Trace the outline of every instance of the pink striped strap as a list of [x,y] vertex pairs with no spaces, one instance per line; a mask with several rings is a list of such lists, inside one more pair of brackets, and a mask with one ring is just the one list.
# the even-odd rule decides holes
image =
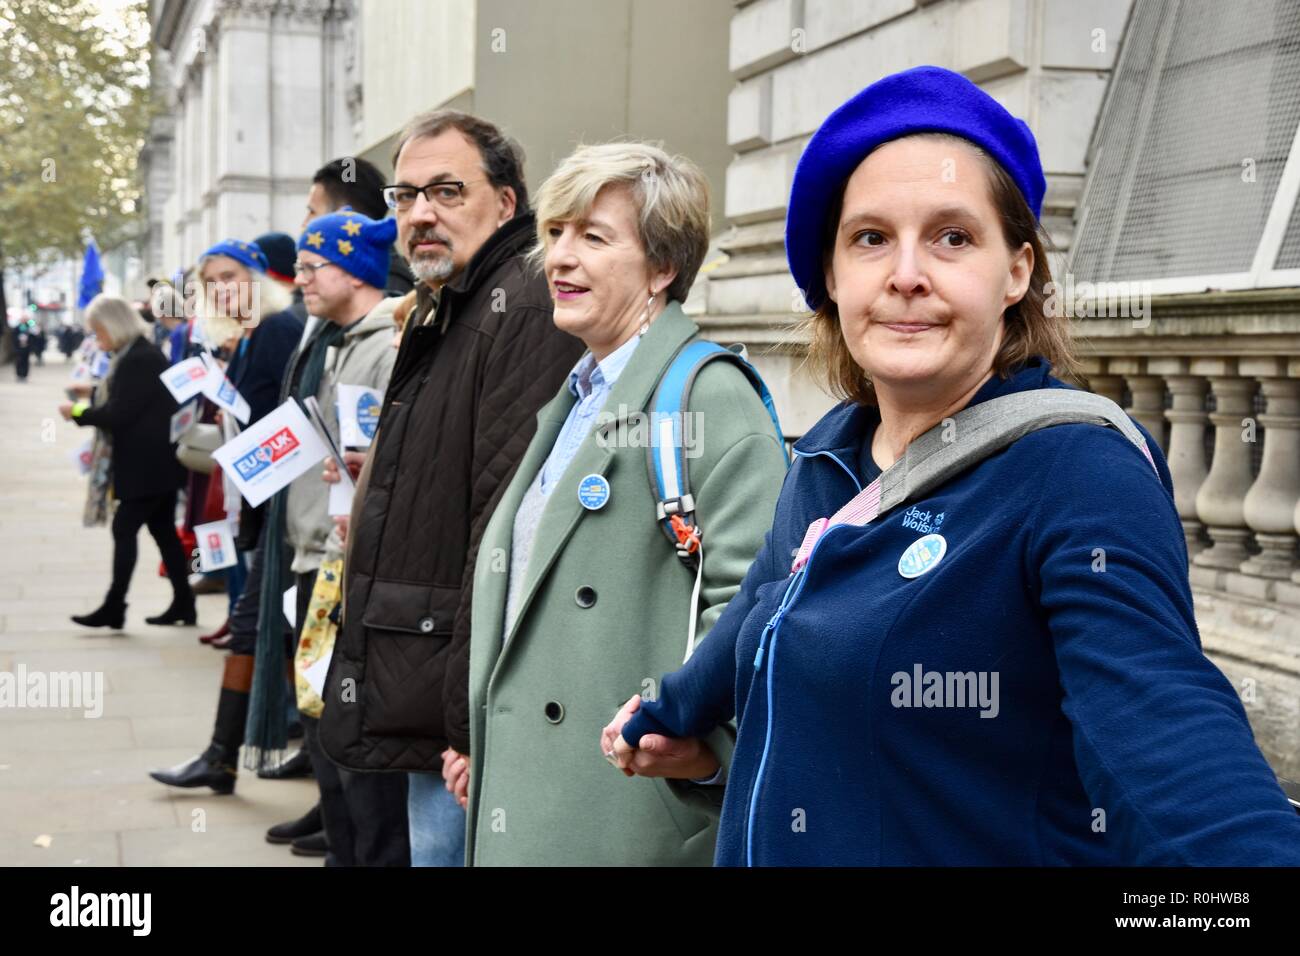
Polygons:
[[803,568],[818,540],[829,528],[839,525],[864,526],[876,518],[880,511],[882,485],[880,475],[875,480],[841,508],[830,518],[819,518],[809,526],[791,568],[792,574]]

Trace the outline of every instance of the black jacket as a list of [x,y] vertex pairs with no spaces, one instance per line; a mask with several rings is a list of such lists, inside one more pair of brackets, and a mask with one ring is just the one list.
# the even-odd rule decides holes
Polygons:
[[110,433],[113,494],[119,499],[147,498],[168,493],[180,487],[184,478],[184,470],[175,457],[174,447],[169,441],[170,419],[178,407],[160,377],[170,366],[162,352],[145,337],[140,335],[127,347],[113,374],[108,401],[99,407],[89,408],[72,420],[79,426],[94,426]]
[[395,362],[369,464],[369,482],[350,531],[351,544],[344,582],[346,601],[328,677],[319,734],[326,755],[350,769],[438,772],[447,742],[445,708],[464,708],[468,687],[444,687],[451,641],[468,653],[474,562],[481,534],[534,434],[538,409],[554,395],[585,348],[579,340],[555,329],[547,284],[522,258],[534,239],[534,218],[527,214],[504,225],[485,243],[460,276],[442,289],[432,323],[420,324],[432,302],[424,288]]

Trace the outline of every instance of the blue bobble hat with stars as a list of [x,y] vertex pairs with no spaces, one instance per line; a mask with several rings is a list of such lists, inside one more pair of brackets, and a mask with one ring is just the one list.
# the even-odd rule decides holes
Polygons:
[[311,220],[297,242],[297,249],[311,251],[336,264],[355,277],[372,286],[383,289],[387,282],[391,247],[396,237],[397,229],[395,219],[374,220],[349,208]]
[[254,244],[232,239],[225,239],[205,251],[200,257],[200,262],[209,257],[218,255],[228,257],[255,271],[265,274],[268,269],[268,262],[264,253]]
[[817,309],[826,301],[822,252],[827,217],[843,183],[871,151],[889,141],[920,132],[943,132],[959,136],[981,147],[1003,167],[1017,185],[1035,216],[1040,216],[1046,185],[1036,141],[1029,127],[966,77],[941,67],[923,66],[889,75],[867,87],[834,111],[811,138],[798,163],[790,196],[786,228],[786,248],[789,267],[810,308]]

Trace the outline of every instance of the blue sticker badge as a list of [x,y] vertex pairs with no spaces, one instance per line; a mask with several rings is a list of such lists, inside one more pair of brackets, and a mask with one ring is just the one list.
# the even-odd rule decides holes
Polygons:
[[380,402],[370,392],[363,392],[358,400],[356,414],[358,427],[364,436],[373,440],[376,431],[381,408]]
[[598,510],[604,507],[610,498],[610,483],[600,474],[590,474],[582,479],[579,485],[578,494],[579,500],[583,507],[589,510]]
[[939,534],[928,534],[914,541],[903,553],[898,562],[898,571],[901,576],[909,579],[918,577],[928,572],[938,565],[946,553],[947,546],[945,538]]

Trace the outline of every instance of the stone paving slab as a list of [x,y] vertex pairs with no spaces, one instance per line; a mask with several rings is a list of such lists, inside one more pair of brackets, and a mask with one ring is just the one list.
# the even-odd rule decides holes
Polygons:
[[[197,636],[220,625],[228,606],[223,594],[199,596],[199,627],[152,627],[142,619],[166,607],[171,589],[158,574],[159,554],[149,534],[141,532],[139,559],[128,600],[127,624],[122,633],[86,630],[70,622],[67,616],[96,608],[107,588],[113,548],[108,528],[81,526],[86,481],[74,469],[71,456],[90,434],[56,417],[70,367],[52,352],[44,367],[33,367],[27,384],[16,383],[11,365],[0,370],[0,671],[89,672],[103,680],[103,716],[88,720],[80,709],[0,707],[0,866],[195,866],[320,866],[320,859],[293,857],[286,848],[265,843],[266,827],[301,816],[316,799],[313,780],[263,781],[243,770],[235,795],[168,789],[147,778],[148,769],[176,765],[201,750],[210,736],[224,656],[198,643]],[[42,834],[51,839],[48,848],[33,843]]]

